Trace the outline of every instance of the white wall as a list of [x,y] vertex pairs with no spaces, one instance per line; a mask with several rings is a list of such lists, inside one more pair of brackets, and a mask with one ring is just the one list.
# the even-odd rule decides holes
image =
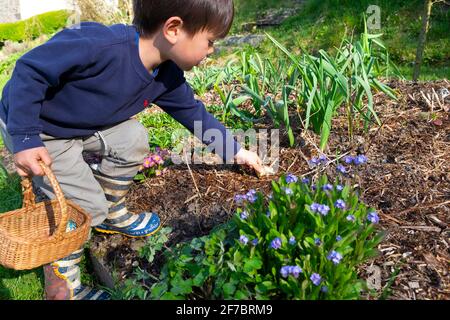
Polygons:
[[21,19],[27,19],[33,16],[47,12],[71,8],[70,1],[62,0],[20,0]]

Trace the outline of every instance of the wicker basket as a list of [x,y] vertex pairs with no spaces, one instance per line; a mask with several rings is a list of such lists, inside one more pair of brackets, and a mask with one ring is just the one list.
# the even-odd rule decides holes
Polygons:
[[[23,207],[0,215],[0,265],[17,270],[29,270],[61,259],[82,248],[88,238],[91,227],[91,216],[77,205],[65,199],[61,189],[52,171],[45,164],[39,162],[49,180],[56,196],[55,200],[35,203],[35,197],[33,193],[31,180],[27,178],[22,181],[23,199]],[[78,227],[74,230],[66,233],[66,227],[69,220],[74,221]]]

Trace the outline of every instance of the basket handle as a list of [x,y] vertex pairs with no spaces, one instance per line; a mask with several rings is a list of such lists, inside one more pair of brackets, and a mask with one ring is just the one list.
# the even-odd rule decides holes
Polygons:
[[[45,174],[49,180],[50,184],[53,189],[58,203],[61,211],[61,221],[55,233],[56,239],[60,239],[66,231],[66,227],[68,222],[67,205],[66,200],[59,184],[55,176],[49,167],[41,161],[38,161]],[[23,192],[23,208],[27,208],[31,207],[35,205],[35,196],[32,189],[32,179],[29,177],[23,179],[21,183]]]

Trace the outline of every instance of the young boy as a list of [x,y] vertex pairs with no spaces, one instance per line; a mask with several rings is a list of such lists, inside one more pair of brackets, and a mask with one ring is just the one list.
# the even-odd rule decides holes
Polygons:
[[[131,237],[146,237],[160,229],[160,219],[155,213],[145,212],[134,214],[127,211],[125,197],[149,149],[147,131],[139,122],[131,118],[153,102],[194,133],[194,122],[201,122],[203,133],[198,138],[208,145],[214,141],[204,139],[204,133],[211,128],[217,130],[224,136],[217,151],[225,161],[233,160],[262,172],[261,159],[255,153],[243,150],[221,123],[208,113],[202,103],[194,99],[194,95],[182,73],[191,69],[213,52],[214,39],[222,38],[228,33],[233,21],[234,11],[232,0],[134,0],[135,17],[132,26],[122,24],[107,26],[91,22],[82,23],[78,28],[64,29],[44,44],[30,51],[18,60],[11,79],[4,88],[0,108],[0,127],[5,144],[12,153],[19,176],[34,176],[34,181],[51,199],[55,196],[39,165],[39,160],[50,166],[57,178],[66,197],[79,205],[92,215],[92,225],[98,231],[106,233],[118,233]],[[78,264],[83,253],[81,249],[69,256],[44,267],[46,299],[109,299],[108,293],[81,285]],[[102,152],[103,160],[97,169],[91,168],[82,158],[82,151]]]

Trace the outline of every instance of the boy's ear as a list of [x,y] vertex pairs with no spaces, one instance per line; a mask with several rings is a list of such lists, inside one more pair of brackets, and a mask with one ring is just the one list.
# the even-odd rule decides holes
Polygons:
[[162,30],[165,38],[173,45],[177,42],[180,36],[182,30],[183,24],[183,20],[179,17],[170,17],[165,23]]

